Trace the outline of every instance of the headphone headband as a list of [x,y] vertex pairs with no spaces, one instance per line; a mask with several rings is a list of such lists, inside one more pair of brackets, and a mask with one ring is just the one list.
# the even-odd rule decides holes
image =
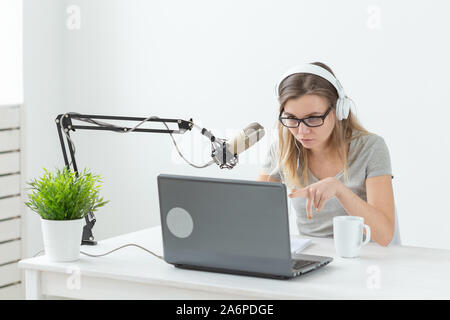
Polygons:
[[279,87],[282,81],[288,77],[294,74],[299,73],[306,73],[311,74],[322,77],[333,85],[336,89],[339,97],[337,103],[336,110],[336,114],[339,120],[347,118],[350,110],[350,101],[345,92],[343,87],[337,78],[327,70],[322,67],[312,64],[308,63],[301,66],[297,66],[290,69],[282,75],[275,88],[277,100],[279,96]]

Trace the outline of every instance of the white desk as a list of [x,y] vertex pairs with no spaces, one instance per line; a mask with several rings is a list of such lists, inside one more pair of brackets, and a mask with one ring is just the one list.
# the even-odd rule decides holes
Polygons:
[[[48,295],[84,299],[450,299],[450,251],[434,249],[395,246],[384,248],[372,242],[362,249],[360,258],[346,259],[336,257],[333,239],[312,238],[314,244],[303,252],[334,257],[334,261],[320,270],[289,280],[277,280],[180,269],[173,266],[136,247],[126,247],[103,257],[92,258],[82,254],[79,261],[72,263],[52,263],[44,256],[19,261],[19,267],[25,269],[27,299],[41,299]],[[96,247],[82,246],[82,251],[94,254],[104,253],[127,243],[136,243],[162,256],[162,240],[160,226],[100,241]]]

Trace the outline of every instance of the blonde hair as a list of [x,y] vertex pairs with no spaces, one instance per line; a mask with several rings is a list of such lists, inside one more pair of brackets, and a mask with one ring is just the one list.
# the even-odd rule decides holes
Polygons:
[[[309,150],[301,145],[296,145],[296,138],[292,135],[288,129],[278,122],[278,135],[280,154],[278,161],[278,166],[283,172],[286,184],[291,188],[296,185],[299,189],[309,184],[308,166]],[[335,113],[338,96],[336,88],[329,82],[321,77],[312,74],[298,73],[285,78],[280,84],[278,91],[280,105],[279,114],[283,113],[286,102],[290,99],[297,98],[307,94],[316,95],[326,98],[333,112]],[[335,125],[329,140],[329,144],[331,151],[338,155],[339,159],[344,163],[344,178],[348,181],[347,145],[353,140],[364,135],[371,134],[358,121],[356,117],[350,110],[348,117],[340,121],[336,119]],[[323,63],[317,62],[311,64],[314,64],[324,68],[334,75],[331,69]],[[302,180],[300,181],[297,171],[299,169],[301,173]],[[297,160],[301,166],[297,169]]]

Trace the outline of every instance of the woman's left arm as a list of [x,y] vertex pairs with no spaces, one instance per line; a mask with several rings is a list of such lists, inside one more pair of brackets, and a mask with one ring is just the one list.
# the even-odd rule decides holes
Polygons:
[[315,207],[318,213],[322,209],[326,201],[336,196],[342,206],[349,215],[364,217],[364,223],[370,226],[371,230],[371,238],[380,245],[387,246],[393,238],[395,225],[395,216],[394,199],[391,175],[384,175],[380,176],[372,177],[366,179],[366,189],[367,201],[363,200],[339,180],[335,178],[326,178],[299,190],[293,190],[289,197],[304,197],[307,199],[306,208],[307,214],[310,219],[312,218],[312,208]]
[[364,217],[364,223],[369,225],[371,229],[371,238],[380,245],[387,246],[393,238],[395,225],[395,214],[394,199],[391,175],[385,175],[368,178],[366,180],[366,188],[367,202],[362,199],[341,182],[336,193],[336,196],[343,207],[349,215]]

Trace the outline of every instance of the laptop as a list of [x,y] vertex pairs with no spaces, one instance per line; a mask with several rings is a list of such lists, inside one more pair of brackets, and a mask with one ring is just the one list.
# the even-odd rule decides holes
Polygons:
[[157,176],[164,257],[166,262],[178,268],[280,279],[290,279],[318,269],[330,263],[334,258],[304,254],[291,255],[286,185],[279,183],[189,176],[162,174]]

